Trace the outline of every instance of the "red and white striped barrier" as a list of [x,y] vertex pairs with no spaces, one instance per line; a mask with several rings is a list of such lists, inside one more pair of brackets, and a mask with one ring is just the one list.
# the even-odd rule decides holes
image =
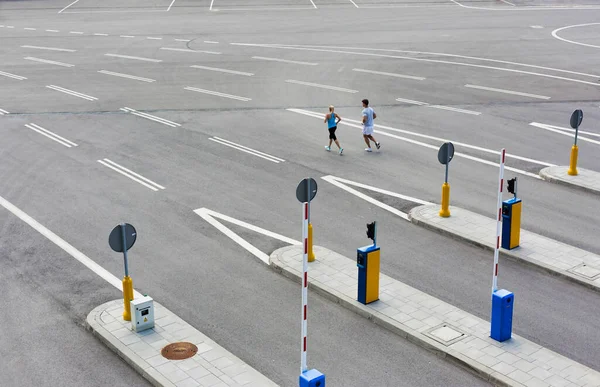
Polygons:
[[494,263],[493,276],[492,295],[497,289],[498,267],[499,255],[499,251],[501,240],[502,206],[503,180],[504,171],[505,155],[506,153],[504,147],[501,151],[500,161],[499,178],[499,187],[497,205],[497,216],[496,239],[496,244],[494,252]]
[[307,275],[308,267],[308,229],[309,205],[306,201],[303,205],[303,220],[302,227],[303,249],[303,266],[302,289],[302,320],[301,327],[302,325],[301,348],[301,374],[307,371],[307,301],[308,273]]

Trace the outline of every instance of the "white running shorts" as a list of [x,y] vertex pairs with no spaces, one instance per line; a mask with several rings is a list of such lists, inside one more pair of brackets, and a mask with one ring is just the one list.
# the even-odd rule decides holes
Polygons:
[[372,135],[373,133],[374,128],[371,126],[369,127],[363,126],[363,130],[362,131],[363,135]]

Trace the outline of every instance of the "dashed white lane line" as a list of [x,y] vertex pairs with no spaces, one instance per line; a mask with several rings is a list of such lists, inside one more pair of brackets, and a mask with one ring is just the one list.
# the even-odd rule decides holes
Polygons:
[[118,77],[131,79],[134,80],[146,82],[148,83],[155,82],[155,80],[153,79],[145,78],[126,74],[108,71],[106,70],[101,70],[97,72],[102,74],[114,76]]
[[23,48],[25,48],[36,49],[54,51],[67,52],[76,52],[76,50],[72,49],[58,48],[52,47],[38,46],[24,45],[20,47]]
[[160,37],[147,37],[148,40],[161,40],[164,38]]
[[421,81],[427,79],[424,77],[413,76],[394,73],[376,71],[363,69],[354,68],[352,71],[359,72],[368,73],[372,74],[388,76],[402,78],[417,80]]
[[158,59],[148,58],[132,56],[122,55],[116,54],[112,54],[108,53],[104,55],[106,56],[120,58],[127,59],[144,61],[153,62],[162,62],[162,60]]
[[547,100],[551,98],[551,97],[544,96],[540,95],[533,94],[503,89],[493,88],[475,85],[467,84],[464,86],[468,88],[483,90],[507,94],[511,94],[515,95],[522,96],[539,99]]
[[172,51],[185,52],[201,53],[217,55],[221,55],[222,53],[220,52],[210,51],[196,50],[179,48],[163,47],[159,48],[162,50]]
[[192,40],[186,39],[174,39],[175,41],[184,42],[189,42]]
[[0,76],[3,76],[19,80],[25,80],[28,78],[21,76],[10,73],[0,71]]
[[319,64],[317,63],[288,60],[276,58],[266,57],[257,56],[253,56],[252,59],[262,60],[269,61],[273,61],[285,63],[315,66]]
[[48,29],[44,30],[47,32],[51,32],[56,33],[61,32],[58,30]]
[[8,111],[1,109],[0,110],[0,115],[6,115],[10,114]]
[[204,43],[211,44],[217,44],[220,42],[214,41],[204,41]]
[[59,143],[64,146],[69,148],[78,146],[77,144],[46,129],[40,126],[33,123],[28,124],[24,126],[38,133]]
[[286,83],[296,84],[301,85],[320,88],[349,93],[358,93],[358,90],[355,90],[349,89],[333,86],[319,84],[294,80],[285,80]]
[[73,34],[80,34],[78,35],[84,34],[84,32],[78,31],[71,31],[68,33]]
[[95,101],[99,99],[98,98],[81,93],[73,91],[73,90],[63,88],[58,86],[52,85],[48,85],[47,88],[67,94],[84,99],[91,101]]
[[[2,197],[0,197],[0,205],[26,223],[35,230],[45,237],[92,271],[120,291],[122,288],[122,281],[111,273],[102,267],[85,255],[61,238],[48,229],[24,212]],[[136,298],[143,296],[139,292],[133,291]]]
[[26,27],[25,26],[24,30],[35,31],[36,31],[36,28]]
[[189,67],[200,69],[212,71],[228,73],[245,76],[253,76],[254,74],[252,73],[237,71],[225,69],[210,67],[197,65],[193,65]]
[[396,101],[410,104],[415,105],[422,106],[430,108],[433,108],[461,113],[472,115],[481,115],[481,113],[479,112],[463,109],[440,105],[432,105],[428,103],[419,101],[409,100],[410,99],[397,98]]
[[209,140],[241,151],[264,159],[272,162],[277,163],[284,162],[285,160],[253,149],[221,138],[214,136],[216,137],[209,138]]
[[122,166],[106,158],[102,160],[96,160],[101,164],[125,176],[154,191],[158,191],[160,189],[164,190],[164,187]]
[[120,35],[121,38],[135,38],[135,36],[127,35]]
[[23,59],[28,60],[42,63],[56,65],[66,67],[75,67],[73,66],[75,65],[66,63],[49,60],[39,58],[31,57],[26,57]]
[[152,115],[146,113],[140,112],[130,108],[126,107],[119,109],[125,112],[133,114],[140,117],[144,118],[173,127],[180,127],[181,125],[172,121]]
[[97,36],[109,36],[108,34],[104,33],[95,33],[92,35]]
[[6,28],[12,29],[15,27],[13,26],[6,26]]
[[251,98],[249,98],[238,96],[208,90],[196,88],[194,87],[186,87],[183,89],[187,90],[216,96],[238,100],[246,102],[251,101]]

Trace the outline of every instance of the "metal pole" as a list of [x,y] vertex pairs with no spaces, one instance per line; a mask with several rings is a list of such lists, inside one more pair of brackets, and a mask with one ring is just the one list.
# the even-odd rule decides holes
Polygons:
[[497,204],[497,216],[496,239],[496,244],[494,252],[493,282],[492,287],[492,298],[494,293],[497,289],[498,265],[499,257],[500,239],[502,216],[502,203],[503,181],[504,170],[505,154],[505,150],[504,147],[501,151],[500,161],[499,176],[499,186]]
[[578,126],[575,130],[575,136],[574,145],[577,146],[578,132]]
[[308,221],[310,224],[310,204],[311,182],[310,178],[307,178],[307,191],[308,209]]
[[308,215],[309,211],[308,207],[309,203],[305,202],[303,205],[303,222],[302,226],[303,248],[303,265],[302,288],[302,298],[301,325],[302,329],[301,344],[301,373],[304,373],[307,369],[307,293],[308,279],[307,275],[308,267]]
[[445,183],[448,183],[448,176],[449,166],[449,162],[446,163],[445,174]]
[[374,245],[373,243],[374,247],[378,246],[376,245],[377,229],[377,223],[375,220],[374,225],[374,240],[373,238]]
[[126,243],[126,228],[125,223],[121,224],[121,229],[122,241],[123,247],[124,261],[125,276],[128,277],[129,276],[128,265],[127,246]]

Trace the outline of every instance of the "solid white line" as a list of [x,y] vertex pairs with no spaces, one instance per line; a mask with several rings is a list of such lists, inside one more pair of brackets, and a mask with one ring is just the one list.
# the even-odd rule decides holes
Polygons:
[[125,78],[141,81],[151,83],[151,82],[155,82],[155,80],[147,78],[139,77],[136,76],[119,73],[103,70],[98,71],[98,72],[103,74],[115,76]]
[[451,107],[440,105],[426,105],[426,107],[430,108],[434,108],[444,110],[452,111],[466,114],[475,115],[477,116],[483,114],[479,112],[462,109]]
[[5,72],[0,71],[0,75],[11,78],[19,80],[24,80],[28,78],[21,76]]
[[208,51],[196,50],[188,49],[176,48],[164,47],[159,48],[162,50],[176,51],[185,52],[203,53],[210,54],[219,55],[222,53],[220,52]]
[[[113,286],[119,290],[122,290],[122,281],[68,243],[48,229],[24,212],[2,197],[0,197],[0,205],[23,221],[50,241],[59,247],[89,269]],[[134,296],[138,298],[143,296],[139,292],[135,291]]]
[[352,71],[368,73],[380,75],[384,75],[389,76],[401,78],[411,79],[418,80],[424,80],[427,78],[421,77],[413,76],[394,73],[383,72],[370,70],[354,68]]
[[184,89],[191,91],[208,94],[211,95],[219,96],[221,97],[234,99],[246,102],[251,101],[251,99],[249,98],[232,95],[209,90],[201,89],[193,87],[185,87]]
[[[534,122],[529,124],[537,127],[537,125],[541,125],[548,128],[551,128],[568,132],[575,133],[575,129],[562,127],[552,125],[542,124]],[[598,133],[591,132],[579,130],[578,133],[592,136],[596,137],[600,137],[600,134]],[[535,124],[537,124],[536,125],[532,125]]]
[[359,8],[357,4],[352,0],[348,0],[357,8]]
[[539,95],[520,92],[510,90],[494,88],[487,87],[468,84],[466,84],[465,87],[470,88],[483,90],[496,92],[508,94],[512,94],[516,95],[529,97],[534,98],[547,100],[551,98],[546,96]]
[[176,41],[185,42],[189,42],[192,40],[186,39],[174,39]]
[[214,2],[214,0],[211,0],[210,7],[209,6],[209,11],[212,11],[213,6]]
[[127,35],[120,35],[120,37],[125,38],[135,38],[135,36]]
[[73,34],[84,34],[84,32],[76,31],[71,31],[68,33]]
[[74,1],[62,9],[58,12],[60,14],[61,13],[70,7],[78,2],[80,0],[76,0]]
[[103,160],[129,173],[134,176],[147,182],[155,186],[160,189],[164,190],[166,188],[156,183],[151,180],[144,177],[120,165],[106,158]]
[[335,180],[339,182],[351,185],[383,194],[401,199],[410,201],[418,204],[425,205],[436,204],[424,200],[409,196],[386,190],[364,184],[341,178],[330,175],[321,178],[328,180],[326,178]]
[[223,142],[225,142],[256,153],[273,159],[281,162],[285,162],[285,160],[269,154],[250,148],[233,142],[225,139],[214,136],[213,138]]
[[285,82],[289,83],[302,85],[316,87],[326,89],[350,93],[358,93],[358,90],[355,90],[338,87],[325,85],[294,80],[286,80]]
[[193,65],[189,67],[195,68],[213,71],[228,73],[246,76],[251,76],[255,75],[253,73],[243,72],[225,69],[209,67],[205,66]]
[[213,218],[218,218],[225,221],[250,230],[279,240],[292,245],[301,245],[300,242],[250,224],[205,208],[200,208],[193,211],[236,243],[268,265],[269,263],[269,256],[265,253],[261,251],[218,221]]
[[77,144],[58,135],[52,132],[33,123],[25,124],[25,128],[26,127],[39,133],[69,148],[78,146]]
[[428,105],[428,103],[424,102],[423,102],[412,100],[400,98],[397,98],[396,101],[411,104],[423,106]]
[[[278,62],[295,64],[315,66],[319,64],[318,63],[306,62],[297,61],[281,59],[257,56],[253,56],[252,59],[256,59],[270,61],[274,61]],[[237,45],[234,43],[232,43],[232,45]]]
[[76,52],[76,50],[71,49],[55,48],[51,47],[35,46],[27,45],[23,45],[22,48],[28,48],[46,50],[56,51],[69,52]]
[[209,140],[229,147],[233,148],[252,155],[258,157],[262,158],[269,161],[276,163],[280,162],[272,158],[263,156],[259,154],[254,151],[250,151],[239,146],[233,145],[227,142],[221,141],[215,138],[209,138]]
[[1,109],[0,110],[0,115],[10,114],[8,111]]
[[173,127],[177,127],[181,126],[180,124],[170,121],[166,119],[155,116],[145,113],[143,113],[127,107],[123,108],[120,109],[120,110],[145,118]]
[[95,33],[92,35],[97,36],[109,36],[108,34],[102,33]]
[[36,31],[35,30],[37,29],[35,28],[25,27],[24,30]]
[[147,58],[132,56],[123,55],[115,54],[105,54],[105,56],[115,57],[120,58],[136,60],[152,62],[162,62],[162,60],[157,59]]
[[58,30],[46,29],[48,30],[44,30],[47,32],[60,32]]
[[48,60],[32,57],[25,57],[24,59],[48,64],[52,64],[65,67],[72,67],[75,65],[65,63]]
[[[555,128],[558,128],[551,125],[548,125],[542,124],[535,122],[533,122],[529,125],[539,128],[556,133],[572,138],[574,138],[574,133],[569,133],[562,130],[563,128],[557,129]],[[595,144],[600,145],[600,141],[595,140],[584,137],[578,135],[578,140],[588,142]]]
[[177,0],[172,0],[172,1],[166,11],[167,12],[169,12],[171,8],[175,2]]
[[45,87],[74,96],[92,101],[98,100],[98,98],[81,93],[68,89],[53,85],[49,85]]
[[[123,175],[153,190],[154,191],[158,191],[157,187],[161,189],[165,189],[165,188],[133,172],[128,169],[121,166],[105,158],[104,160],[96,160],[105,166],[110,168]],[[142,179],[147,181],[153,185],[148,184],[145,182],[133,176],[136,176]]]
[[214,41],[204,41],[204,43],[211,44],[217,44],[220,42]]
[[579,45],[583,46],[596,48],[600,48],[600,46],[596,45],[588,44],[570,40],[562,38],[563,37],[558,36],[558,32],[563,30],[572,28],[589,26],[592,25],[596,25],[600,24],[600,23],[588,23],[584,24],[572,25],[556,29],[551,33],[554,38],[561,40],[568,43]]
[[499,0],[501,1],[512,6],[514,6],[516,5],[506,0]]
[[147,39],[152,40],[161,40],[164,38],[160,37],[147,37]]
[[314,2],[313,0],[310,0],[311,3],[316,10],[317,7]]

